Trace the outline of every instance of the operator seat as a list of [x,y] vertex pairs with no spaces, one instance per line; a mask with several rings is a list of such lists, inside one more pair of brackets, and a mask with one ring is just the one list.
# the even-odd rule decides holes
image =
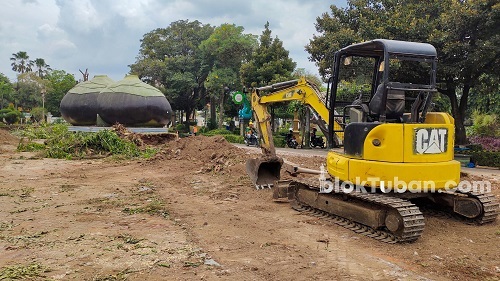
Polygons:
[[360,97],[353,101],[352,106],[354,106],[349,109],[349,117],[350,123],[361,122],[366,122],[367,120],[368,115],[370,111],[367,104],[363,103],[361,95],[360,96]]
[[[388,121],[398,122],[402,122],[402,118],[404,113],[405,107],[405,92],[401,90],[388,89],[387,95],[386,106],[386,117]],[[375,94],[369,103],[370,114],[375,117],[378,118],[383,111],[382,104],[382,97],[384,88],[382,83],[377,88],[377,89]]]

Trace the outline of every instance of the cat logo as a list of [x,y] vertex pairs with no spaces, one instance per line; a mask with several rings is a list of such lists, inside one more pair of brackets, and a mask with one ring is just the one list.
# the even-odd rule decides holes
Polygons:
[[285,99],[292,98],[295,92],[295,90],[292,90],[288,92],[283,95],[284,100]]
[[448,129],[444,128],[415,128],[414,152],[417,154],[434,154],[445,153],[447,150]]

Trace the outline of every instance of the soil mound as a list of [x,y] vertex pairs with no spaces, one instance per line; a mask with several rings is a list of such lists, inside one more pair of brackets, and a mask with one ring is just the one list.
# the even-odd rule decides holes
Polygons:
[[151,160],[152,163],[156,163],[169,160],[189,160],[199,168],[199,172],[207,173],[210,172],[222,172],[227,170],[244,172],[244,162],[250,157],[244,149],[238,148],[229,143],[221,136],[191,136],[166,143],[165,147],[155,156]]
[[9,133],[7,130],[3,129],[0,128],[0,145],[17,145],[19,142],[19,138]]

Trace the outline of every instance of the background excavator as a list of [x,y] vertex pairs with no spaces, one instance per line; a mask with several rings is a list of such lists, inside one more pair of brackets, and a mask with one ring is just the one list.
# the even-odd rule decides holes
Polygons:
[[[324,99],[315,86],[304,79],[285,82],[254,89],[251,96],[252,109],[261,137],[262,158],[247,160],[247,172],[256,187],[274,186],[274,198],[289,198],[295,210],[311,212],[317,215],[331,218],[334,222],[357,232],[388,243],[416,241],[425,229],[424,217],[419,207],[439,209],[468,222],[482,224],[495,221],[500,205],[493,195],[488,193],[487,186],[464,187],[460,185],[460,163],[454,160],[454,120],[449,114],[442,112],[430,112],[433,95],[436,91],[437,52],[431,44],[381,39],[347,46],[335,53],[333,70]],[[319,177],[303,177],[284,182],[279,181],[283,160],[276,155],[270,127],[270,116],[267,107],[270,103],[299,100],[313,108],[329,128],[324,130],[330,148],[343,143],[343,151],[329,150],[325,163],[318,163],[319,170],[294,168],[295,172],[316,173]],[[370,91],[360,93],[354,99],[347,102],[341,99],[346,97],[341,93],[342,83],[349,79],[369,85]]]

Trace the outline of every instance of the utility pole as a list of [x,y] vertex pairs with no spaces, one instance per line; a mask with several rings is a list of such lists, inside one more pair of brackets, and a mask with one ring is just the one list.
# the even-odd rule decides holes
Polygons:
[[41,92],[42,98],[42,122],[45,122],[45,109],[44,105],[45,101],[45,96],[46,92],[45,88],[42,88]]

